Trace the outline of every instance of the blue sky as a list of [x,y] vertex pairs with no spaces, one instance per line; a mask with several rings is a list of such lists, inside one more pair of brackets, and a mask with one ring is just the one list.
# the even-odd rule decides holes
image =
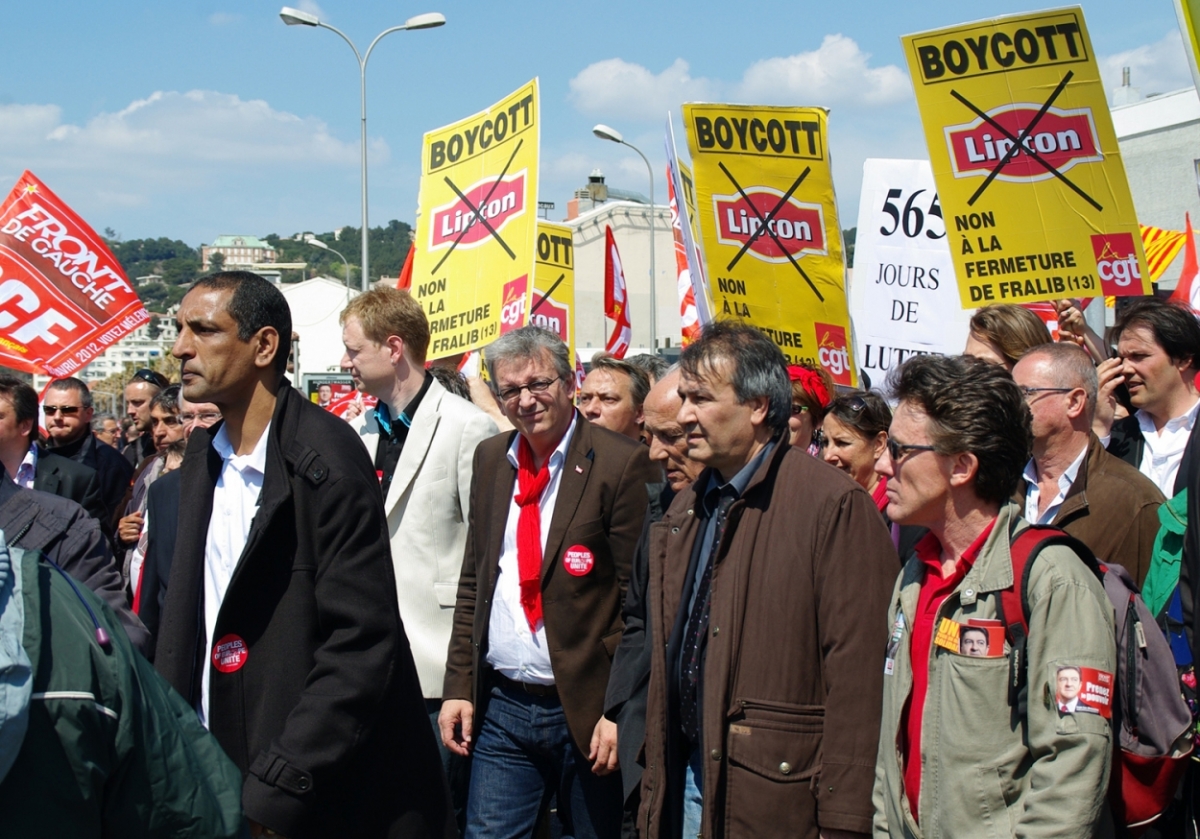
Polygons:
[[[421,133],[478,111],[534,76],[541,77],[542,135],[540,199],[557,202],[554,218],[561,218],[572,192],[598,166],[615,187],[646,191],[643,161],[627,149],[592,138],[591,126],[600,121],[616,127],[651,158],[664,197],[662,128],[666,112],[690,100],[829,106],[831,112],[831,148],[843,227],[853,226],[864,158],[927,156],[899,42],[901,34],[1038,7],[1009,0],[905,3],[709,2],[666,3],[626,0],[592,3],[336,0],[287,0],[344,30],[362,50],[378,32],[422,11],[442,11],[449,21],[442,29],[391,34],[378,45],[368,68],[371,224],[415,218]],[[264,234],[327,230],[359,222],[359,80],[351,50],[332,31],[285,26],[278,16],[281,0],[88,3],[72,0],[7,4],[0,61],[0,190],[5,191],[29,167],[99,230],[109,226],[128,238],[166,235],[197,245],[224,233]],[[1171,0],[1107,1],[1082,4],[1093,42],[1110,88],[1131,65],[1134,85],[1147,94],[1191,85]]]

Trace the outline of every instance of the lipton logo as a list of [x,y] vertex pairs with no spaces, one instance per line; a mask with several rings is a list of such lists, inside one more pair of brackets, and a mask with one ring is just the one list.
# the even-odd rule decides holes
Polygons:
[[836,384],[848,386],[852,384],[847,340],[845,329],[841,326],[819,323],[814,323],[818,346],[818,362],[830,375]]
[[1102,290],[1105,295],[1127,295],[1131,292],[1141,294],[1142,280],[1132,233],[1092,234],[1091,239],[1094,254],[1097,264],[1097,273],[1100,278]]
[[[558,335],[562,341],[568,342],[568,332],[567,327],[569,316],[569,310],[564,306],[560,306],[551,299],[545,299],[529,317],[530,324],[543,328]],[[535,290],[535,299],[538,295]]]
[[[1046,180],[1055,176],[1048,166],[1062,174],[1079,163],[1103,161],[1098,138],[1090,108],[1064,110],[1051,106],[1022,141],[1022,145],[998,173],[995,179],[1013,182]],[[981,118],[967,124],[948,126],[944,129],[955,177],[986,176],[994,170],[1016,143]],[[1017,139],[1042,109],[1037,105],[1024,103],[1003,106],[988,112],[989,117]],[[1045,166],[1028,153],[1035,152]]]
[[528,275],[523,275],[503,285],[502,291],[501,320],[501,334],[522,326],[525,319],[525,308],[528,285]]
[[767,229],[755,238],[748,252],[760,260],[771,263],[789,262],[788,255],[796,257],[806,253],[826,254],[823,215],[820,205],[804,204],[790,197],[774,216],[770,215],[785,194],[770,187],[756,186],[745,189],[749,202],[739,194],[713,197],[718,229],[718,242],[740,248],[749,240],[762,230],[763,220],[767,220]]
[[[526,174],[523,170],[498,182],[493,178],[484,178],[462,193],[467,200],[458,199],[433,210],[430,225],[430,250],[446,247],[458,240],[457,248],[469,248],[485,243],[491,236],[488,225],[498,233],[513,219],[522,215],[525,209],[525,190]],[[480,218],[487,221],[487,225],[481,223]]]

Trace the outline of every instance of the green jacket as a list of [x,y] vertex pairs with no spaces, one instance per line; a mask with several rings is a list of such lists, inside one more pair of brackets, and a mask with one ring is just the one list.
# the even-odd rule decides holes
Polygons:
[[[33,680],[26,731],[14,764],[0,785],[0,820],[3,836],[22,837],[180,837],[212,839],[245,835],[240,809],[241,775],[184,701],[131,646],[115,615],[83,585],[74,590],[65,578],[33,551],[11,549],[13,569],[20,569],[24,625],[20,638],[32,666]],[[104,651],[96,640],[96,627],[82,601],[86,601],[111,639],[110,651]]]
[[[926,566],[915,555],[906,562],[895,588],[889,610],[889,633],[899,630],[891,674],[885,675],[882,726],[873,792],[875,837],[1022,837],[1087,838],[1095,835],[1108,787],[1112,744],[1111,723],[1096,713],[1060,714],[1054,701],[1056,668],[1068,664],[1116,673],[1114,612],[1098,579],[1067,547],[1045,548],[1032,567],[1030,575],[1027,655],[1028,679],[1020,705],[1028,709],[1023,718],[1007,703],[1008,657],[971,658],[931,644],[928,690],[923,708],[919,826],[912,816],[903,784],[903,711],[912,687],[910,634]],[[998,618],[999,592],[1013,584],[1010,538],[1027,526],[1014,503],[1002,508],[995,526],[970,571],[940,607],[934,627],[943,616],[958,622]]]

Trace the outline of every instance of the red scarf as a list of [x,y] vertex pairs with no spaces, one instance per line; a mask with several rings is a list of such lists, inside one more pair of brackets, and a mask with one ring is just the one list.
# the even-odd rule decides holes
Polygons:
[[517,530],[517,546],[520,587],[520,600],[531,630],[536,633],[538,622],[543,619],[540,580],[542,560],[541,525],[539,501],[550,480],[549,457],[535,473],[533,453],[527,440],[522,435],[518,447],[518,491],[514,499],[520,508]]
[[886,494],[887,484],[887,477],[880,476],[878,483],[872,493],[873,499],[879,511],[884,513],[888,504],[888,499]]

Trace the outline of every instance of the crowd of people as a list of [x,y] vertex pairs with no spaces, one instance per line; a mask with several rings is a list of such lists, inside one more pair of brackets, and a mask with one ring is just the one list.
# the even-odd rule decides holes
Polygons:
[[[373,406],[335,417],[327,391],[308,401],[287,378],[292,316],[278,288],[251,273],[223,272],[198,279],[178,309],[179,382],[139,369],[124,387],[125,419],[96,413],[88,386],[76,377],[53,381],[42,395],[15,377],[0,384],[0,819],[20,836],[547,837],[605,838],[1028,836],[1122,836],[1108,797],[1119,723],[1096,683],[1115,685],[1119,664],[1114,609],[1087,557],[1124,568],[1157,617],[1175,607],[1175,629],[1191,648],[1200,578],[1200,451],[1195,452],[1200,326],[1190,310],[1149,297],[1124,306],[1105,343],[1069,300],[1058,304],[1060,341],[1026,308],[992,305],[975,314],[963,356],[913,356],[874,391],[839,389],[822,368],[791,364],[765,334],[732,320],[709,323],[672,366],[658,356],[596,357],[578,389],[574,359],[558,336],[533,326],[508,331],[485,349],[486,375],[469,381],[443,362],[428,364],[429,322],[408,293],[381,286],[353,298],[341,314],[345,371]],[[1190,769],[1145,836],[1195,836],[1196,784]],[[1035,525],[1066,531],[1024,570],[1020,615],[1011,614],[1017,546]]]

